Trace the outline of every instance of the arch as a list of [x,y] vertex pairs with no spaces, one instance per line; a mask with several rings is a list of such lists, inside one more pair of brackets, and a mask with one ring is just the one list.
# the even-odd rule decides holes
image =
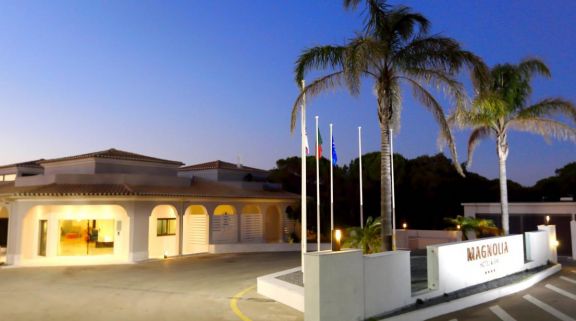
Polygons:
[[158,205],[153,208],[149,218],[148,254],[149,258],[161,258],[169,256],[174,256],[179,254],[179,220],[178,213],[175,207],[171,205]]
[[51,260],[61,262],[70,262],[78,260],[87,263],[111,257],[124,260],[129,259],[130,245],[130,219],[124,207],[117,205],[37,205],[32,207],[27,211],[22,220],[22,227],[20,235],[21,249],[21,257],[23,261],[34,259]]
[[[0,207],[0,248],[7,248],[8,228],[9,216],[8,209],[5,207]],[[2,255],[4,254],[0,253],[0,256],[4,256]],[[4,251],[0,250],[0,252]]]
[[231,205],[223,204],[225,205],[219,205],[215,208],[211,226],[212,238],[213,242],[216,243],[226,244],[227,243],[238,243],[238,220],[235,207]]
[[259,206],[251,204],[244,206],[241,211],[242,215],[241,220],[241,242],[262,242],[263,236],[262,215]]
[[234,206],[230,205],[218,205],[215,209],[214,211],[214,215],[234,215],[236,214],[236,210]]
[[267,209],[264,221],[264,238],[265,242],[270,243],[275,243],[281,241],[281,219],[280,212],[277,206],[269,206]]
[[208,252],[209,236],[209,216],[206,208],[201,205],[191,205],[187,207],[183,220],[183,235],[182,239],[183,243],[183,254],[191,254]]

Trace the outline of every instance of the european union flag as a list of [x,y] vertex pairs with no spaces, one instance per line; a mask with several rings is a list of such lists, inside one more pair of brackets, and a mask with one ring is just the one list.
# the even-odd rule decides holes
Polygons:
[[333,134],[331,138],[332,150],[332,162],[333,166],[336,166],[337,162],[337,155],[334,140]]

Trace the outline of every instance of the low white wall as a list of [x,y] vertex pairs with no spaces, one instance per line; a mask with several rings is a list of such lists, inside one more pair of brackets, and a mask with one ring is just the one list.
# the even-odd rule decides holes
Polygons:
[[548,260],[553,263],[557,263],[558,262],[557,257],[557,249],[558,243],[556,235],[556,229],[555,225],[538,225],[538,230],[541,231],[545,231],[548,235],[548,242],[547,242],[549,249],[549,255]]
[[364,304],[365,318],[375,316],[382,313],[382,311],[393,311],[412,303],[411,294],[410,253],[407,251],[394,251],[368,255],[364,255]]
[[[210,244],[208,247],[208,252],[214,254],[233,253],[256,252],[293,252],[301,250],[300,243],[235,243],[231,244]],[[317,251],[317,244],[308,243],[307,248],[309,252]],[[321,243],[321,251],[328,250],[331,248],[331,244],[327,243]]]
[[548,234],[544,231],[535,231],[533,232],[526,232],[525,235],[526,255],[526,259],[525,268],[530,269],[547,264],[549,257]]
[[572,253],[572,257],[575,261],[576,259],[576,221],[573,219],[570,223],[571,237]]
[[304,320],[309,321],[347,321],[364,320],[363,301],[364,282],[363,267],[363,256],[361,250],[347,250],[338,252],[324,251],[305,254],[306,273],[304,273],[305,295],[305,303]]
[[397,249],[406,250],[412,250],[425,249],[429,245],[442,244],[444,243],[457,242],[462,240],[462,231],[430,230],[408,230],[396,230],[396,243]]
[[304,312],[304,288],[281,280],[277,278],[278,276],[292,273],[294,272],[301,271],[301,267],[291,269],[267,275],[257,278],[257,292],[262,295],[289,306],[299,311]]

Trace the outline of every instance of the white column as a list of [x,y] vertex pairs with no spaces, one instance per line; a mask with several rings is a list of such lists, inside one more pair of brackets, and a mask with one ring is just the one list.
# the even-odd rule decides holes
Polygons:
[[575,261],[576,259],[576,225],[575,214],[572,214],[572,219],[570,223],[571,238],[572,252],[572,257]]

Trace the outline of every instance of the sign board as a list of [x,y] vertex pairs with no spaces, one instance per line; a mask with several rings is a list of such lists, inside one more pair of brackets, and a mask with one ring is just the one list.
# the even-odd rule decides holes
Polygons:
[[428,287],[433,290],[438,290],[444,293],[448,293],[516,273],[524,270],[524,246],[522,234],[509,236],[486,238],[477,240],[428,246]]

